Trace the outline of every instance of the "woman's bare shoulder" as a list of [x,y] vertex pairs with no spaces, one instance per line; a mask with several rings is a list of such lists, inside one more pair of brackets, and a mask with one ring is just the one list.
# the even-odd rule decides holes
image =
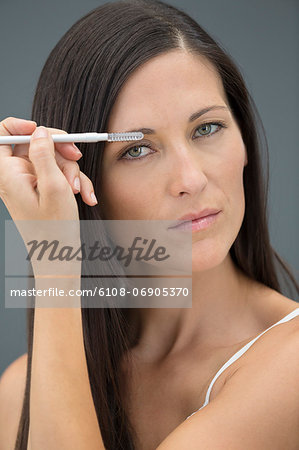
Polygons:
[[[250,300],[254,314],[259,320],[262,328],[266,329],[286,316],[299,307],[299,303],[296,301],[269,287],[253,281],[251,291]],[[284,330],[291,329],[298,330],[298,320],[291,320],[284,323]]]
[[[258,450],[276,448],[284,448],[297,449],[299,442],[298,426],[299,414],[299,398],[296,394],[298,389],[299,353],[299,315],[288,321],[273,327],[260,337],[237,362],[239,362],[225,382],[216,396],[211,400],[207,406],[182,423],[159,445],[157,450],[166,450],[183,448],[186,440],[191,443],[190,448],[197,448],[198,442],[206,448],[230,448],[233,442],[233,448],[245,448],[253,448]],[[296,303],[288,302],[289,307],[281,311],[277,310],[278,317],[277,321],[293,311],[298,307]]]
[[[284,368],[291,380],[296,379],[299,368],[299,315],[291,315],[288,320],[280,322],[299,307],[299,303],[270,288],[266,288],[261,295],[257,297],[259,315],[261,326],[261,331],[258,338],[239,360],[236,361],[227,372],[224,385],[241,369],[244,378],[248,373],[248,381],[252,375],[251,370],[254,372],[257,367],[264,367],[264,372],[269,366],[269,376],[280,375],[278,369],[272,372],[272,364],[276,367]],[[296,407],[299,408],[299,403]]]
[[[218,424],[215,428],[215,435],[220,434],[224,443],[226,437],[228,442],[235,439],[236,443],[240,440],[240,447],[245,435],[238,430],[244,430],[244,423],[248,425],[247,430],[253,429],[263,423],[265,427],[259,428],[261,436],[260,442],[256,442],[249,448],[287,448],[298,448],[299,438],[298,430],[299,410],[299,398],[296,394],[298,389],[299,355],[299,315],[294,315],[287,321],[282,322],[261,335],[239,360],[227,377],[222,388],[206,408],[199,412],[197,424],[194,419],[194,432],[197,438],[204,437],[205,429],[211,430],[208,425]],[[277,298],[273,299],[271,311],[275,313],[270,320],[269,327],[299,308],[299,304],[295,301],[278,293],[272,294]],[[247,442],[258,436],[249,432]],[[222,433],[218,426],[220,422],[226,423]],[[266,444],[259,447],[263,438],[263,433]],[[234,415],[237,409],[238,415]]]
[[22,355],[12,362],[5,370],[1,376],[0,381],[0,448],[14,448],[22,408],[26,382],[27,362],[27,353]]
[[[254,315],[259,325],[259,331],[244,341],[244,346],[253,339],[258,336],[258,338],[244,354],[227,369],[222,386],[241,368],[245,371],[245,368],[256,367],[266,359],[275,361],[279,357],[283,360],[285,360],[285,364],[290,366],[290,376],[299,364],[299,355],[294,354],[294,349],[299,349],[299,315],[293,315],[286,320],[278,324],[281,320],[285,318],[299,307],[299,303],[268,287],[264,287],[255,298]],[[293,354],[292,360],[287,361],[291,354]]]

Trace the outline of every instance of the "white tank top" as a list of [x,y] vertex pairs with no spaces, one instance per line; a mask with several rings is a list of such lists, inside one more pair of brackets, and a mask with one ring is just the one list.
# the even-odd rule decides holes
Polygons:
[[299,307],[290,313],[274,324],[265,330],[256,337],[249,342],[234,354],[218,371],[211,382],[208,388],[206,395],[204,404],[197,410],[187,417],[185,421],[198,411],[205,407],[209,403],[209,399],[212,388],[216,380],[224,370],[245,353],[256,340],[266,332],[275,326],[281,323],[286,322],[299,315]]

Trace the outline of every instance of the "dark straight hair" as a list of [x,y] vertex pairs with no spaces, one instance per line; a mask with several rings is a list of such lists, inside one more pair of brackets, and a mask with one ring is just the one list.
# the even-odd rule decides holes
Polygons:
[[[33,103],[32,119],[41,125],[58,128],[71,132],[99,131],[106,129],[111,110],[124,83],[137,68],[152,58],[171,51],[180,50],[204,57],[215,67],[221,78],[228,103],[241,132],[248,156],[248,163],[244,169],[243,177],[245,198],[245,216],[237,237],[230,250],[234,263],[253,279],[277,291],[282,292],[278,276],[280,267],[299,293],[299,287],[289,267],[273,248],[270,243],[267,219],[267,199],[269,172],[268,151],[263,128],[254,104],[248,92],[241,74],[233,60],[217,42],[194,20],[182,11],[166,3],[156,0],[124,0],[101,5],[76,22],[59,41],[48,57],[40,76]],[[121,360],[130,353],[129,325],[125,308],[82,308],[83,330],[87,364],[94,404],[105,447],[109,450],[123,449],[128,450],[136,448],[136,435],[127,415],[124,394],[126,389],[121,370]],[[28,357],[26,387],[15,450],[27,450],[29,422],[29,404],[34,315],[34,307],[28,310]],[[100,191],[102,150],[105,143],[87,144],[81,143],[80,148],[84,156],[78,162],[81,170],[92,180],[97,195]],[[77,195],[80,220],[92,220],[101,219],[101,206],[90,207]],[[260,149],[265,147],[267,154],[267,168],[264,180]]]

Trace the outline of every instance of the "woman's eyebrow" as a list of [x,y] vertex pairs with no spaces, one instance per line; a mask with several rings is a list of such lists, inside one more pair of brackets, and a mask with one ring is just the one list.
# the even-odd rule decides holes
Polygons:
[[[188,122],[190,123],[206,113],[212,110],[219,109],[229,110],[230,109],[226,106],[222,105],[211,105],[213,106],[208,106],[200,110],[193,113],[189,118]],[[127,131],[125,131],[129,133],[136,132],[141,132],[144,134],[154,134],[157,132],[153,129],[149,128],[142,128],[138,129],[135,129]]]

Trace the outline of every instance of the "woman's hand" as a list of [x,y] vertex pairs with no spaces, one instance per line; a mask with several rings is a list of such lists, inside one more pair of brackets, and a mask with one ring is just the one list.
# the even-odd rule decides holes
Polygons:
[[[65,158],[60,155],[58,159],[64,166],[64,170],[58,166],[57,155],[54,143],[47,128],[43,127],[36,128],[35,122],[14,118],[8,118],[0,123],[0,135],[16,135],[31,134],[35,129],[29,145],[17,145],[13,151],[10,145],[0,145],[0,194],[26,245],[31,239],[48,240],[57,239],[61,242],[79,243],[78,209],[73,190],[65,174],[66,172],[70,180],[72,171],[77,170],[72,164],[77,164],[73,161],[69,161],[67,166]],[[84,180],[85,186],[84,196],[86,194],[86,185],[93,193],[92,185],[89,179],[82,174],[80,178]],[[60,222],[65,220],[70,221],[68,227]],[[44,137],[37,134],[44,131]],[[63,131],[51,129],[55,133]],[[40,220],[46,221],[40,225]],[[70,151],[69,147],[66,151]]]
[[[39,189],[37,187],[38,181],[34,161],[34,154],[31,160],[29,153],[29,144],[16,144],[13,150],[10,145],[0,145],[0,158],[1,163],[0,176],[0,195],[8,210],[14,220],[24,219],[20,209],[20,203],[24,208],[30,201],[34,201],[32,195],[34,190],[37,197]],[[73,193],[78,193],[80,191],[83,201],[92,206],[98,203],[90,197],[94,192],[92,183],[87,176],[80,171],[76,161],[82,156],[77,147],[70,143],[54,143],[51,140],[50,147],[50,153],[55,156],[56,164],[60,171],[55,170],[59,180],[63,179],[61,175],[67,180]],[[36,123],[31,121],[10,117],[0,122],[0,135],[6,136],[22,134],[23,135],[31,135],[36,128]],[[14,192],[19,191],[13,201],[8,198],[8,190],[11,185],[15,188]],[[67,133],[65,131],[48,127],[49,134]],[[29,208],[31,212],[29,216],[33,221],[32,212],[32,206],[30,203]],[[75,179],[79,177],[79,186],[75,187]],[[53,186],[53,192],[58,189],[58,185]],[[46,154],[40,148],[42,158]],[[40,150],[35,147],[35,152]],[[25,204],[22,203],[25,196]],[[40,144],[42,145],[42,141],[38,140]]]

